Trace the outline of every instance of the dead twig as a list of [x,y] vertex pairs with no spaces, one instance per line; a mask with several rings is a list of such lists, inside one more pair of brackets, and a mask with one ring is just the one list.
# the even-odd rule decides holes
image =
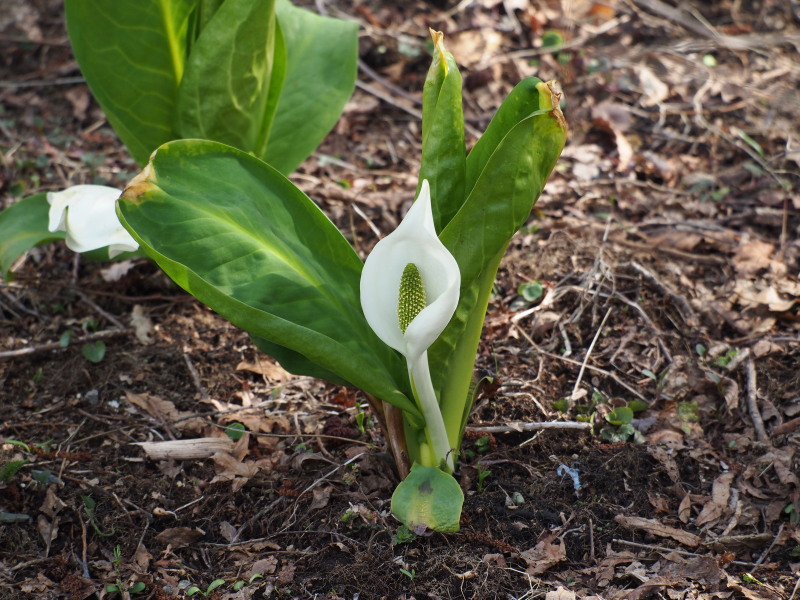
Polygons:
[[195,387],[199,394],[202,401],[207,402],[209,401],[210,397],[202,384],[199,373],[184,348],[182,351],[182,357]]
[[773,433],[776,435],[783,435],[789,433],[798,429],[800,429],[800,417],[798,417],[782,424],[774,429]]
[[19,349],[0,352],[0,359],[13,358],[41,353],[54,350],[61,350],[77,344],[82,344],[95,341],[108,339],[133,333],[133,329],[127,328],[123,329],[114,329],[95,332],[71,341],[65,346],[60,342],[51,342]]
[[749,357],[746,363],[747,406],[756,432],[757,440],[765,443],[769,439],[765,430],[764,424],[758,407],[757,400],[756,372],[753,358]]
[[562,429],[585,430],[591,429],[591,424],[583,422],[561,421],[550,421],[548,422],[512,422],[502,425],[483,425],[467,426],[465,430],[469,432],[486,433],[506,433],[530,431],[550,429]]
[[613,307],[609,307],[598,328],[587,351],[579,372],[571,395],[571,399],[575,400],[579,398],[578,392],[583,375],[594,347],[605,324],[612,311]]

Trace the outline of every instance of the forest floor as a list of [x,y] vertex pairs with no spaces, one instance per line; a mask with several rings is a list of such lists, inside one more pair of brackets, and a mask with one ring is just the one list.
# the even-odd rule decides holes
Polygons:
[[[666,3],[661,0],[412,2],[319,1],[329,13],[362,23],[360,84],[334,131],[292,178],[352,240],[360,256],[395,226],[413,198],[420,158],[420,95],[428,63],[428,26],[441,30],[465,75],[464,103],[471,145],[511,86],[528,74],[561,82],[570,134],[565,151],[527,226],[514,238],[498,275],[476,364],[491,380],[476,401],[458,474],[466,498],[460,534],[407,537],[388,511],[397,480],[360,392],[289,374],[256,350],[246,335],[186,295],[146,259],[110,264],[87,262],[57,243],[33,250],[16,265],[14,281],[0,284],[0,598],[71,599],[112,597],[105,585],[146,585],[133,599],[185,599],[188,587],[224,580],[208,597],[227,600],[257,598],[396,599],[791,599],[800,598],[800,278],[800,8],[797,2],[770,0]],[[31,193],[87,182],[123,186],[138,171],[89,94],[71,53],[59,0],[16,0],[0,5],[0,209]],[[155,457],[142,442],[217,437],[218,451],[209,458]],[[592,422],[591,431],[525,429],[542,421]],[[236,421],[250,431],[234,443],[223,428]],[[541,44],[558,36],[565,42],[559,51]]]

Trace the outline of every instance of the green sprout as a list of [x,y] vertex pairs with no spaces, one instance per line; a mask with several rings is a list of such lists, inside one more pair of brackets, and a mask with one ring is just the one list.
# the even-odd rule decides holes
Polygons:
[[192,596],[199,593],[202,597],[207,598],[211,597],[214,590],[225,583],[225,579],[214,579],[208,586],[205,591],[196,585],[191,585],[186,591],[187,596]]
[[146,588],[145,583],[140,581],[135,583],[129,587],[122,583],[121,564],[121,550],[120,545],[114,546],[112,562],[116,575],[116,582],[105,586],[106,593],[111,594],[118,594],[125,597],[125,594],[135,594],[143,592]]

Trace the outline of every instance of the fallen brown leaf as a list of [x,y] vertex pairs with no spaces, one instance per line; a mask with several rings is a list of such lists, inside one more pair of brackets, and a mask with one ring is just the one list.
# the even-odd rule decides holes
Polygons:
[[697,547],[701,542],[701,538],[694,534],[675,528],[665,525],[655,520],[636,517],[630,517],[622,515],[617,515],[614,519],[615,522],[627,528],[637,530],[641,530],[660,537],[670,538],[686,546],[693,547]]
[[205,535],[205,531],[199,528],[192,528],[183,526],[165,529],[155,537],[156,541],[165,546],[169,545],[173,548],[185,547],[194,543]]
[[537,575],[543,573],[556,564],[566,559],[566,550],[563,540],[557,538],[557,532],[545,532],[540,540],[534,547],[523,552],[520,555],[525,561],[527,565],[526,573],[530,575]]

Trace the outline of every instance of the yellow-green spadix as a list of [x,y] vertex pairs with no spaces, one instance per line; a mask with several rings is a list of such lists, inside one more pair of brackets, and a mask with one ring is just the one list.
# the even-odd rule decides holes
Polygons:
[[456,260],[438,238],[434,225],[429,184],[426,179],[421,185],[418,198],[396,230],[377,243],[365,262],[361,277],[360,288],[362,309],[369,325],[383,342],[402,353],[406,357],[410,376],[420,408],[426,420],[426,427],[431,435],[431,446],[437,460],[445,460],[452,471],[452,460],[443,421],[431,380],[427,356],[427,350],[439,336],[452,318],[459,301],[460,273]]

